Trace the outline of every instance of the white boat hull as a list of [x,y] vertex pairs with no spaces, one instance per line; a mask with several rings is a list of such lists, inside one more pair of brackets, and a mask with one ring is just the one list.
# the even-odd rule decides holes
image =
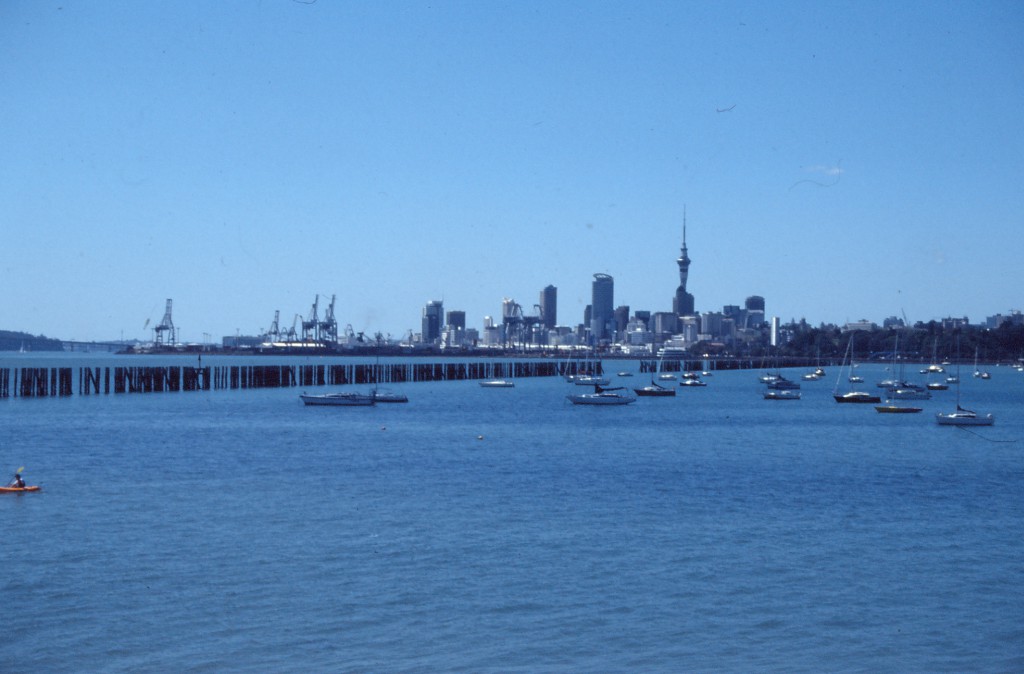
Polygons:
[[510,388],[515,386],[514,382],[509,380],[488,380],[479,382],[480,387],[493,388]]
[[303,394],[299,397],[306,406],[371,406],[375,404],[375,400],[372,394],[344,393],[330,393],[332,394],[312,395]]
[[592,393],[587,394],[571,395],[566,397],[574,404],[579,405],[623,405],[632,403],[636,401],[635,397],[612,394]]
[[964,426],[989,426],[994,424],[994,418],[992,414],[981,415],[971,412],[956,412],[947,414],[941,413],[937,413],[936,420],[939,425]]
[[789,389],[784,390],[770,390],[765,392],[763,397],[767,400],[801,400],[801,392]]

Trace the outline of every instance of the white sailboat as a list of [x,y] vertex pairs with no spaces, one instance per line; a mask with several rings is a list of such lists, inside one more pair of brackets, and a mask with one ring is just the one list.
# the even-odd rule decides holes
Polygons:
[[[840,394],[839,389],[844,367],[852,367],[852,350],[855,333],[851,332],[850,338],[845,356],[842,364],[840,367],[833,393],[834,400],[838,403],[881,403],[880,396],[875,395],[865,392],[851,389],[845,393]],[[849,376],[849,381],[853,382],[853,377]]]
[[604,388],[599,385],[595,385],[593,393],[574,394],[567,396],[567,399],[575,405],[623,405],[635,402],[637,397],[621,393],[622,387]]
[[985,379],[990,379],[991,375],[988,372],[980,370],[978,367],[978,350],[976,347],[975,358],[975,364],[973,376],[976,378]]
[[963,408],[960,404],[959,357],[958,358],[957,369],[958,367],[956,388],[957,396],[955,411],[950,413],[936,413],[936,423],[940,425],[965,426],[989,426],[994,424],[994,416],[991,414],[979,414],[975,411]]
[[[875,405],[876,412],[886,414],[898,414],[919,413],[923,411],[923,408],[914,406],[897,404],[896,397],[892,394],[897,390],[895,386],[902,378],[894,379],[893,384],[887,387],[888,398],[883,404]],[[896,372],[896,363],[898,351],[898,332],[894,343],[893,362],[892,368],[894,373]]]
[[931,381],[931,375],[944,373],[944,368],[940,365],[936,364],[937,344],[938,338],[936,337],[933,343],[933,352],[932,363],[925,371],[928,380],[925,387],[930,391],[943,390],[948,390],[949,386],[947,382],[941,381]]

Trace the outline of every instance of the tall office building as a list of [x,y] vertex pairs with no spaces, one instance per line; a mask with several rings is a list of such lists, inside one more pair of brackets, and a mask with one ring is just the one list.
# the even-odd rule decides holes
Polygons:
[[693,295],[687,292],[686,287],[690,262],[686,244],[686,214],[684,205],[683,239],[680,257],[677,260],[680,276],[680,284],[677,288],[673,302],[673,312],[678,316],[683,316],[694,315],[694,311],[695,304]]
[[750,328],[759,328],[765,324],[765,301],[763,297],[759,296],[751,296],[746,298],[745,305],[745,310],[744,323],[741,327]]
[[450,328],[464,331],[466,328],[466,320],[465,311],[454,310],[447,313],[446,325]]
[[423,310],[422,321],[422,338],[423,342],[429,344],[433,343],[439,339],[443,325],[443,302],[438,300],[428,301]]
[[540,296],[541,320],[544,327],[550,330],[555,328],[557,324],[557,288],[551,285],[543,289]]
[[626,333],[630,315],[630,308],[627,304],[616,308],[614,312],[615,329],[617,334],[616,337],[619,341]]
[[594,275],[592,287],[591,336],[595,342],[604,339],[612,337],[611,332],[615,329],[614,302],[614,281],[612,276],[600,273]]

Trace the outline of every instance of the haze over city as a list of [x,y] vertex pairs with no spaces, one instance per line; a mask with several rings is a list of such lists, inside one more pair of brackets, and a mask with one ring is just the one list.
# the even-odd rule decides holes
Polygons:
[[671,310],[686,208],[690,290],[701,313],[763,295],[768,316],[837,323],[905,314],[911,322],[968,315],[972,322],[1022,307],[1024,50],[1019,38],[1024,12],[1021,3],[675,3],[349,3],[307,2],[45,3],[16,0],[0,5],[0,41],[3,240],[0,328],[77,340],[148,339],[171,297],[182,341],[261,332],[279,310],[283,324],[336,294],[336,320],[368,334],[418,332],[424,304],[433,299],[465,312],[468,327],[500,315],[503,297],[531,308],[546,285],[558,287],[558,323],[580,324],[595,272],[615,277],[615,304],[654,312]]

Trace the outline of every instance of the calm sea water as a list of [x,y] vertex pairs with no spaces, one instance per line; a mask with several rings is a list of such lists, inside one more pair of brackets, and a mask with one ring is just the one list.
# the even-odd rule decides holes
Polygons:
[[[754,371],[718,373],[702,388],[615,408],[575,407],[564,399],[573,387],[557,379],[519,379],[514,389],[483,389],[474,382],[406,384],[409,404],[362,408],[303,408],[294,389],[0,400],[0,464],[43,486],[42,494],[0,497],[5,544],[2,548],[0,660],[5,671],[399,671],[404,672],[567,671],[1024,672],[1024,373],[996,367],[989,382],[964,377],[964,404],[997,415],[996,426],[968,431],[935,425],[932,413],[954,406],[955,392],[937,393],[921,415],[879,415],[869,406],[833,403],[834,367],[823,381],[803,383],[803,401],[763,401]],[[861,367],[870,385],[886,373]],[[612,373],[635,364],[605,363]],[[640,375],[619,383],[642,385]]]

